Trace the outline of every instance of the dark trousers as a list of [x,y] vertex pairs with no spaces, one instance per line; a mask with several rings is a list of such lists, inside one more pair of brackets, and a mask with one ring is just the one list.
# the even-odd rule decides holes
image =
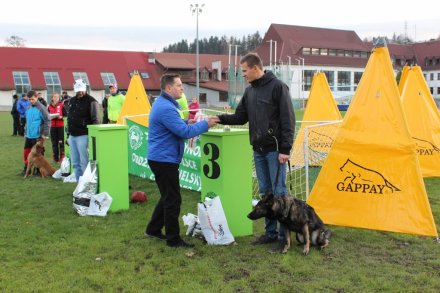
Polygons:
[[19,135],[24,136],[25,129],[26,123],[26,119],[25,117],[21,117],[20,120],[20,122]]
[[179,182],[179,165],[174,163],[166,163],[153,161],[149,160],[148,163],[155,176],[155,180],[160,192],[161,196],[155,208],[150,221],[147,226],[146,231],[149,234],[156,234],[161,233],[163,227],[165,227],[165,233],[168,243],[175,243],[180,241],[180,231],[178,219],[179,219],[180,209],[182,199],[181,198]]
[[20,129],[20,118],[18,114],[16,115],[14,114],[12,115],[13,119],[13,134],[11,135],[17,135],[21,134]]
[[62,127],[51,127],[50,129],[50,133],[52,145],[53,154],[53,158],[55,162],[59,162],[64,156],[64,126],[60,126]]

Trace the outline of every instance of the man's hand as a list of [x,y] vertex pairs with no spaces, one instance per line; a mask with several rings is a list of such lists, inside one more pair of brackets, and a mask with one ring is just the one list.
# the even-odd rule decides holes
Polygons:
[[280,163],[281,164],[282,164],[286,163],[289,159],[290,156],[288,155],[282,154],[280,153],[278,158]]
[[217,118],[219,117],[213,116],[209,116],[207,120],[209,128],[210,128],[216,125],[219,119]]

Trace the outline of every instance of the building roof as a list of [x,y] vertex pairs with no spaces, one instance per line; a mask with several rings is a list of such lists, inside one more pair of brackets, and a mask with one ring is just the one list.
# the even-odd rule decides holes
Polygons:
[[[256,51],[262,59],[265,65],[270,64],[270,48],[272,39],[272,62],[275,62],[275,45],[274,41],[276,41],[276,56],[277,62],[287,63],[290,56],[293,64],[296,58],[305,56],[301,53],[303,48],[314,48],[339,49],[368,52],[369,49],[354,31],[322,28],[277,24],[271,24],[263,39],[261,46]],[[352,58],[347,58],[328,56],[318,56],[306,55],[305,64],[321,65],[332,66],[330,65],[345,66],[362,67],[366,65],[367,59],[354,57]]]
[[[152,53],[157,62],[161,64],[164,68],[169,69],[196,69],[196,54],[182,53]],[[200,69],[204,68],[211,69],[212,67],[212,63],[216,61],[221,61],[222,71],[227,71],[229,60],[229,56],[227,55],[201,54],[199,54],[199,65]]]
[[141,52],[88,50],[56,49],[26,48],[0,47],[0,89],[7,90],[14,89],[13,71],[28,71],[32,89],[41,90],[46,88],[44,77],[42,72],[58,72],[63,90],[72,90],[74,81],[73,76],[73,72],[86,72],[92,89],[95,90],[100,90],[104,89],[104,84],[100,74],[103,72],[113,72],[120,89],[127,89],[130,81],[130,77],[129,73],[135,70],[148,73],[149,78],[142,80],[145,88],[150,90],[159,89],[161,71],[155,64],[149,63],[147,53]]

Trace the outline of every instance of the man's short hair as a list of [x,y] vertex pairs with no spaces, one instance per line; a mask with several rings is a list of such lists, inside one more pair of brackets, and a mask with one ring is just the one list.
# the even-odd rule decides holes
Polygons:
[[168,74],[163,74],[161,77],[161,89],[164,90],[166,89],[166,85],[173,85],[176,78],[180,78],[181,76],[178,74],[166,73]]
[[261,59],[257,53],[249,53],[240,59],[240,64],[246,63],[250,69],[251,68],[254,66],[257,66],[258,68],[263,69],[263,67]]
[[37,92],[33,90],[31,90],[27,93],[27,97],[30,98],[34,96],[37,96]]

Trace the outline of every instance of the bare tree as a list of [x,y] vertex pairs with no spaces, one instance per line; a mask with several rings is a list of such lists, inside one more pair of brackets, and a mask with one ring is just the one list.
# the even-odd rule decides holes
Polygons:
[[19,36],[13,35],[8,38],[5,39],[6,45],[6,46],[13,47],[25,47],[25,42],[27,41]]

